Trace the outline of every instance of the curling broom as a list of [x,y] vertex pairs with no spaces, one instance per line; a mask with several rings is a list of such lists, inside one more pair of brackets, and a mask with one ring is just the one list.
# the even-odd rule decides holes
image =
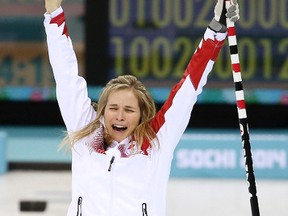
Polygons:
[[[242,141],[245,162],[245,166],[248,186],[248,190],[251,196],[250,201],[252,216],[260,216],[258,202],[256,184],[254,172],[253,167],[253,162],[252,158],[251,147],[249,139],[249,132],[248,121],[246,112],[246,108],[244,96],[244,91],[242,83],[241,70],[237,44],[236,31],[235,24],[227,18],[228,46],[229,44],[230,55],[232,68],[234,85],[235,89],[236,101],[238,113],[239,123]],[[230,0],[225,0],[226,10],[231,4]]]

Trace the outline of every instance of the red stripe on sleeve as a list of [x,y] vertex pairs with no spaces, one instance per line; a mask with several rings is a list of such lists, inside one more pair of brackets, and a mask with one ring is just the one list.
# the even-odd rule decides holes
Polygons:
[[207,66],[208,61],[211,60],[215,61],[221,49],[224,42],[224,40],[220,41],[208,39],[207,41],[203,40],[203,42],[202,47],[197,49],[197,51],[193,56],[189,64],[188,65],[187,69],[190,75],[190,77],[195,89],[197,90],[198,88],[199,83]]
[[[62,13],[61,13],[55,17],[51,19],[50,24],[57,24],[58,26],[58,27],[64,23],[65,21],[65,16],[63,11]],[[68,31],[68,29],[66,23],[65,24],[62,35],[64,35],[64,33],[67,37],[69,36]]]
[[[208,61],[211,60],[215,61],[219,53],[222,46],[225,41],[220,41],[208,39],[207,42],[203,40],[202,47],[197,49],[190,61],[181,80],[173,87],[168,98],[164,104],[150,123],[152,127],[156,133],[158,132],[165,122],[165,118],[164,116],[167,111],[171,106],[174,98],[176,94],[183,84],[188,75],[190,75],[191,82],[196,90],[197,90],[200,81],[207,66]],[[145,140],[142,145],[142,149],[146,155],[147,153],[147,148],[149,148],[150,144],[148,140]]]
[[61,13],[55,17],[51,19],[50,24],[57,24],[59,26],[65,22],[65,16],[63,11],[62,13]]
[[67,38],[69,36],[68,31],[67,25],[65,24],[62,35],[64,35],[65,34]]

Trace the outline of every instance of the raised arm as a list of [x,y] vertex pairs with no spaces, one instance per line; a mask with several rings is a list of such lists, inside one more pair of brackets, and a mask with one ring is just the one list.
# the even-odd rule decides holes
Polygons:
[[203,38],[188,64],[181,80],[173,87],[167,100],[151,123],[157,132],[158,138],[161,144],[163,145],[159,148],[171,155],[185,130],[188,124],[193,107],[197,100],[198,95],[201,93],[203,88],[207,81],[207,78],[222,47],[227,34],[226,31],[226,16],[235,21],[239,19],[239,14],[237,2],[233,0],[233,9],[227,12],[224,6],[226,0],[218,0],[214,11],[215,16],[206,30]]
[[63,119],[68,131],[75,131],[80,129],[89,123],[96,117],[96,113],[91,105],[91,101],[88,97],[87,84],[84,78],[78,75],[78,66],[76,57],[66,23],[64,12],[61,6],[61,0],[45,0],[45,6],[46,10],[44,24],[47,37],[48,52],[50,63],[52,67],[53,73],[56,83],[56,93],[57,99]]

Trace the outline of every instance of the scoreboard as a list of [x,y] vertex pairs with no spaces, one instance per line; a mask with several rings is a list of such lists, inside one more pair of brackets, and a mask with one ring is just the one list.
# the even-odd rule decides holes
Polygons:
[[[212,17],[215,1],[199,0],[109,0],[107,11],[108,22],[103,29],[96,29],[100,31],[106,31],[108,39],[104,41],[108,50],[107,55],[108,65],[105,71],[106,80],[118,75],[129,74],[137,76],[151,91],[156,100],[166,97],[168,89],[180,79],[193,53],[197,47]],[[248,93],[248,100],[255,103],[288,104],[288,0],[238,0],[241,19],[236,25],[237,31],[238,46],[242,72],[243,84]],[[0,100],[33,100],[35,93],[38,100],[55,100],[55,85],[48,59],[43,22],[43,15],[45,11],[42,0],[0,0]],[[87,56],[85,48],[94,46],[85,41],[86,16],[84,0],[63,1],[63,6],[66,16],[70,35],[73,41],[79,64],[80,73],[87,78],[91,95],[97,101],[96,93],[106,82],[93,84],[94,78],[97,78],[102,71],[97,69],[87,70],[86,60]],[[226,103],[233,102],[235,93],[226,90],[233,88],[232,74],[227,41],[218,58],[210,75],[206,89],[201,95],[199,101],[206,104],[213,100]],[[92,25],[94,21],[102,21],[99,13],[95,13],[89,28],[97,28]],[[94,40],[101,44],[96,35]],[[99,47],[92,47],[91,49],[99,50]],[[100,4],[95,1],[95,5]]]
[[[141,78],[145,82],[167,85],[167,81],[177,81],[182,75],[184,70],[212,17],[215,1],[191,0],[110,0],[109,10],[110,26],[110,70],[113,75],[131,74]],[[243,78],[246,82],[259,85],[259,83],[265,87],[282,88],[288,88],[288,30],[288,0],[239,0],[240,13],[241,19],[237,24],[238,46]],[[225,87],[231,84],[231,75],[230,56],[226,45],[221,52],[210,78],[210,82]]]

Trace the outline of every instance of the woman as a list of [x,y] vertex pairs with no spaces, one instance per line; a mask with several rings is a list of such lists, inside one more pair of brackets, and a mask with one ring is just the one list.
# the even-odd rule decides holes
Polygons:
[[180,82],[174,86],[167,100],[156,114],[154,102],[141,82],[132,76],[121,76],[111,80],[105,87],[99,99],[96,109],[91,105],[91,101],[88,97],[86,80],[78,75],[77,61],[68,32],[63,11],[60,0],[45,0],[46,11],[44,24],[47,35],[47,41],[50,61],[56,82],[56,92],[59,105],[68,133],[64,143],[71,143],[72,157],[72,199],[67,215],[100,216],[135,216],[139,215],[164,216],[166,208],[166,190],[174,150],[188,123],[193,106],[204,85],[226,37],[226,23],[225,14],[233,21],[239,20],[239,12],[236,0],[232,1],[232,5],[227,14],[224,8],[225,0],[218,0],[214,11],[215,15],[204,35],[203,39],[190,61]]

